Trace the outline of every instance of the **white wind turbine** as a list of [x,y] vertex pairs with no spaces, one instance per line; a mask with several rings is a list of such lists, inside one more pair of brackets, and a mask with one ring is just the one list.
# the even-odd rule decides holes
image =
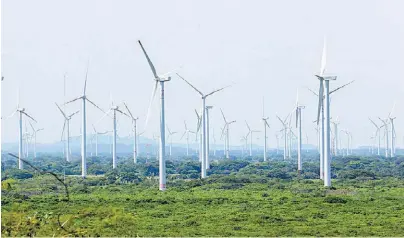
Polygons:
[[8,118],[12,117],[17,111],[19,114],[19,154],[18,159],[19,157],[18,163],[18,167],[21,171],[23,168],[23,163],[21,159],[23,159],[24,155],[23,154],[23,130],[22,126],[23,116],[24,115],[35,122],[37,121],[27,113],[26,114],[25,108],[20,108],[19,103],[19,90],[18,92],[18,98],[17,107],[16,109]]
[[264,126],[264,161],[267,161],[267,127],[270,128],[270,127],[267,121],[269,118],[270,117],[265,117],[265,112],[264,97],[263,100],[263,116],[262,118]]
[[97,131],[94,125],[92,125],[95,135],[95,156],[98,156],[98,135],[103,135],[111,132],[113,131],[109,131],[101,132]]
[[124,101],[124,106],[126,107],[128,114],[129,112],[130,117],[132,120],[133,129],[134,135],[134,140],[133,157],[135,165],[137,163],[138,149],[138,138],[136,137],[140,136],[137,134],[137,120],[139,119],[138,117],[134,117],[130,110],[129,109],[126,103]]
[[297,90],[296,108],[295,106],[296,118],[296,128],[298,128],[298,149],[297,153],[298,157],[298,170],[299,172],[302,171],[302,161],[301,156],[302,138],[302,132],[301,128],[302,120],[302,109],[306,108],[305,107],[305,106],[299,104],[299,101],[298,92]]
[[158,75],[154,66],[144,48],[140,40],[138,41],[152,71],[154,77],[155,83],[152,94],[152,96],[148,110],[146,119],[145,128],[147,127],[150,111],[151,106],[154,100],[159,83],[161,92],[160,97],[160,134],[159,139],[160,137],[159,158],[159,189],[162,191],[166,190],[166,173],[165,150],[165,120],[164,97],[164,83],[171,80],[171,76],[165,77],[169,73],[162,75]]
[[203,179],[206,175],[206,169],[210,168],[209,164],[208,153],[209,155],[207,136],[207,130],[210,128],[207,128],[206,117],[206,98],[214,94],[215,93],[220,91],[230,86],[223,87],[206,94],[204,94],[184,78],[177,73],[178,77],[182,79],[200,95],[202,99],[202,118],[201,122],[202,124],[202,142],[201,140],[202,148],[201,158],[202,162],[202,168],[205,172],[202,173],[202,177]]
[[385,139],[385,156],[386,158],[389,157],[389,133],[387,121],[389,119],[383,120],[379,117],[379,119],[383,124],[383,126],[385,130],[385,135],[384,133]]
[[288,124],[287,126],[286,121],[289,116],[286,117],[285,120],[282,120],[280,117],[276,115],[278,119],[281,123],[283,127],[284,128],[280,131],[283,131],[284,143],[284,151],[283,156],[284,154],[284,160],[286,160],[287,154],[287,134]]
[[79,112],[80,111],[77,111],[67,116],[63,111],[58,105],[59,104],[55,103],[57,107],[63,116],[64,118],[64,124],[63,126],[61,140],[63,140],[63,134],[64,136],[65,127],[67,130],[66,137],[65,141],[66,141],[65,147],[65,151],[66,161],[69,162],[70,162],[70,121],[73,116]]
[[392,117],[394,111],[395,105],[397,103],[394,103],[391,111],[388,116],[388,119],[390,123],[391,137],[391,151],[390,153],[391,157],[395,157],[395,134],[394,119],[396,119],[396,117]]
[[65,105],[73,102],[78,100],[82,100],[82,116],[81,135],[82,133],[81,140],[81,146],[82,166],[81,164],[82,170],[82,178],[85,178],[87,175],[87,169],[86,156],[87,152],[86,145],[87,141],[86,140],[86,101],[87,101],[98,109],[104,113],[105,113],[103,110],[90,100],[87,98],[86,91],[86,85],[88,76],[88,72],[89,64],[87,64],[87,66],[85,78],[85,82],[84,86],[83,95],[65,103],[63,104]]
[[178,132],[172,131],[171,132],[169,128],[167,125],[167,129],[169,134],[168,133],[168,138],[166,139],[170,139],[169,155],[171,159],[172,156],[172,139],[173,135],[177,133]]
[[377,152],[378,151],[377,153],[379,157],[380,155],[380,150],[381,138],[381,134],[380,132],[381,126],[378,126],[373,120],[369,118],[369,119],[371,122],[376,128],[375,137],[378,136],[378,148]]
[[34,128],[31,122],[29,122],[30,125],[32,129],[33,133],[32,135],[34,139],[34,158],[36,158],[36,136],[37,132],[44,130],[44,128],[36,129]]
[[234,120],[229,122],[228,122],[225,117],[223,112],[222,109],[220,109],[225,123],[225,125],[222,131],[222,135],[225,134],[226,138],[225,136],[226,143],[225,143],[227,146],[225,150],[226,155],[226,159],[228,159],[230,158],[229,153],[230,148],[229,135],[229,126],[237,121]]
[[[203,148],[202,141],[202,137],[201,126],[202,116],[198,113],[196,109],[195,108],[195,113],[197,118],[197,122],[196,135],[196,140],[195,140],[198,145],[199,149],[197,151],[199,154],[199,160],[201,163],[201,165],[203,160],[202,153],[202,146]],[[203,172],[201,168],[201,170],[201,175]],[[198,134],[199,136],[199,141],[198,138]],[[204,178],[203,176],[202,178]],[[202,169],[202,166],[201,167]]]
[[253,133],[256,133],[261,131],[255,130],[251,130],[251,129],[248,124],[246,120],[245,122],[248,129],[247,137],[249,134],[250,138],[250,142],[249,155],[251,158],[252,154],[252,149],[253,137]]
[[[112,151],[112,155],[113,169],[115,169],[117,165],[116,147],[117,131],[116,124],[117,126],[117,116],[116,118],[117,112],[118,112],[130,118],[130,116],[119,109],[119,106],[117,106],[113,105],[113,101],[111,104],[111,108],[105,113],[103,117],[101,117],[99,121],[101,121],[104,117],[109,115],[110,112],[114,113],[113,114],[112,120],[113,118],[113,132]],[[98,123],[97,121],[96,125]]]
[[186,155],[189,156],[189,133],[191,133],[195,134],[196,133],[188,129],[186,122],[185,120],[184,122],[185,130],[180,140],[182,140],[182,139],[186,134],[187,146]]
[[336,157],[339,153],[339,142],[338,144],[339,139],[338,126],[340,123],[338,119],[338,117],[334,120],[330,122],[334,125],[334,136],[335,152]]

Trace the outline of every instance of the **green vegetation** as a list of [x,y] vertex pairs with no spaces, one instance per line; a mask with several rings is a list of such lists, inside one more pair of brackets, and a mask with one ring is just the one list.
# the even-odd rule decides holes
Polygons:
[[[317,159],[306,158],[303,173],[297,174],[295,161],[284,161],[277,158],[265,163],[258,159],[242,160],[221,160],[214,162],[209,173],[209,178],[202,180],[198,179],[200,168],[198,162],[193,160],[171,161],[166,164],[169,176],[166,192],[158,192],[157,163],[153,162],[147,164],[131,165],[131,158],[121,158],[117,171],[110,170],[110,158],[92,158],[90,165],[94,175],[84,180],[76,176],[66,176],[65,180],[69,187],[70,199],[66,200],[63,185],[50,175],[42,175],[31,170],[19,171],[13,169],[15,160],[5,160],[6,168],[2,175],[2,236],[9,236],[271,236],[402,236],[404,232],[404,158],[383,159],[374,157],[370,158],[348,157],[350,158],[334,158],[333,163],[333,187],[326,189],[318,178]],[[68,174],[76,174],[77,163],[63,165],[60,158],[41,158],[34,162],[37,167],[54,171],[63,179],[63,170]]]

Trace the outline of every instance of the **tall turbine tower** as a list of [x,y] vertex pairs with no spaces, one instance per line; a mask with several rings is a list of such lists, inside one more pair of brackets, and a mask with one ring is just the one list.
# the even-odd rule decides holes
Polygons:
[[394,119],[396,119],[396,117],[392,117],[394,111],[395,105],[397,103],[394,103],[391,111],[388,116],[389,122],[390,122],[391,138],[391,151],[390,153],[391,157],[395,157],[395,134]]
[[246,120],[245,122],[248,129],[248,133],[247,136],[250,135],[250,142],[249,155],[251,158],[252,154],[252,149],[253,137],[253,133],[260,132],[256,130],[251,130],[251,129],[248,124]]
[[229,153],[230,148],[229,133],[229,126],[237,121],[234,120],[229,122],[230,121],[227,121],[221,108],[221,113],[225,123],[225,125],[222,131],[222,135],[223,135],[225,131],[225,136],[226,143],[225,143],[227,146],[225,150],[226,155],[226,159],[228,159],[230,158]]
[[299,104],[298,91],[297,93],[297,97],[295,110],[296,112],[296,128],[298,128],[298,153],[297,151],[298,159],[298,170],[299,172],[302,171],[302,164],[301,155],[302,139],[301,120],[302,117],[301,110],[305,108],[306,107]]
[[170,76],[166,77],[165,75],[158,75],[152,62],[151,61],[142,44],[139,39],[138,41],[147,60],[152,72],[154,76],[155,84],[153,90],[152,96],[148,110],[146,119],[145,128],[147,127],[149,116],[151,106],[157,91],[158,85],[160,83],[161,94],[160,95],[160,138],[159,167],[159,189],[162,191],[166,190],[166,174],[165,151],[165,124],[164,93],[164,83],[171,80]]
[[206,106],[206,154],[205,152],[207,164],[206,168],[209,169],[210,169],[210,160],[209,156],[210,150],[210,134],[209,111],[210,110],[214,107],[212,106]]
[[338,119],[338,117],[334,120],[330,122],[333,124],[334,128],[334,136],[335,140],[334,138],[335,150],[335,154],[336,156],[339,155],[339,150],[338,139],[339,135],[338,130],[338,126],[340,123]]
[[222,90],[230,86],[223,87],[206,94],[204,94],[184,78],[177,73],[178,77],[182,79],[200,95],[202,99],[202,122],[201,120],[202,126],[202,142],[201,140],[202,148],[201,156],[202,158],[202,170],[205,170],[202,174],[202,178],[206,177],[206,170],[209,166],[210,165],[206,165],[209,163],[207,153],[208,155],[207,139],[206,133],[207,134],[206,128],[207,130],[206,123],[206,98],[213,94]]
[[66,137],[65,141],[66,141],[65,151],[66,161],[69,162],[70,162],[70,121],[74,115],[78,113],[80,111],[77,111],[73,113],[68,116],[65,113],[58,105],[59,104],[55,103],[57,107],[63,116],[64,118],[64,124],[63,126],[61,140],[63,140],[63,137],[65,129],[65,127],[67,131],[66,133]]
[[126,103],[124,101],[124,105],[128,112],[132,121],[134,135],[134,139],[133,156],[134,161],[135,165],[137,163],[138,149],[138,142],[137,123],[138,117],[134,117],[130,110],[129,109]]
[[262,118],[264,126],[264,160],[266,163],[267,159],[267,127],[270,128],[270,127],[267,121],[270,118],[266,117],[265,116],[265,100],[263,97],[263,116]]
[[85,78],[85,82],[84,86],[83,95],[74,99],[63,104],[64,105],[71,103],[78,100],[82,100],[82,120],[81,135],[82,133],[81,139],[81,143],[82,169],[82,178],[85,178],[87,175],[86,152],[87,154],[86,145],[87,141],[86,140],[86,101],[87,101],[104,113],[105,113],[103,110],[90,100],[87,98],[86,93],[86,85],[88,76],[88,72],[89,64],[87,64],[87,66]]

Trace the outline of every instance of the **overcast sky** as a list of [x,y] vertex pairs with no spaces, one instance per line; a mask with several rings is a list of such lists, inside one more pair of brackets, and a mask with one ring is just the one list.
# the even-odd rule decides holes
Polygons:
[[[83,90],[86,64],[90,60],[87,88],[88,98],[107,111],[111,97],[116,104],[126,101],[134,114],[140,117],[139,126],[142,130],[153,86],[153,76],[137,41],[141,40],[160,74],[184,66],[178,72],[205,93],[230,84],[234,86],[207,98],[207,104],[215,106],[211,112],[211,126],[218,142],[223,121],[220,112],[221,107],[229,120],[238,120],[231,127],[231,144],[239,144],[241,136],[248,132],[244,120],[248,121],[252,129],[263,131],[262,114],[262,99],[265,95],[265,115],[270,117],[269,144],[275,146],[275,135],[282,127],[275,114],[285,117],[294,107],[298,87],[300,103],[306,106],[303,112],[303,132],[309,135],[309,143],[316,144],[315,125],[312,121],[316,118],[316,98],[305,87],[318,90],[318,81],[313,75],[319,72],[323,38],[327,35],[327,73],[339,75],[337,81],[331,83],[331,89],[355,79],[353,84],[332,96],[331,115],[340,119],[340,128],[352,131],[354,146],[369,144],[374,128],[367,118],[387,117],[395,101],[397,144],[403,146],[404,56],[404,1],[393,1],[297,1],[238,1],[234,0],[222,1],[106,1],[2,0],[2,63],[2,112],[3,118],[15,110],[17,103],[17,91],[20,86],[20,105],[38,121],[35,127],[45,127],[38,135],[37,142],[51,142],[60,140],[63,119],[54,103],[63,103],[63,75],[67,73],[66,88],[66,101],[80,96]],[[174,77],[166,86],[166,122],[171,130],[180,132],[173,140],[178,142],[184,130],[183,120],[190,126],[196,127],[195,110],[201,108],[201,97],[179,78]],[[12,118],[2,121],[2,142],[18,141],[18,116]],[[157,96],[146,134],[147,138],[158,133],[159,113]],[[87,104],[88,132],[103,114]],[[121,136],[129,135],[131,121],[119,115],[118,131]],[[71,135],[79,135],[81,123],[79,114],[72,121]],[[112,119],[106,118],[97,124],[99,130],[112,129]],[[66,108],[70,112],[81,109],[81,103],[77,101]],[[255,143],[263,144],[263,135],[258,133]]]

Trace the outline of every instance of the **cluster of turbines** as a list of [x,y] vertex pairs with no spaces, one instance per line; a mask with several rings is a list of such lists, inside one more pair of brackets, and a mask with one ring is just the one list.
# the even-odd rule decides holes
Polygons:
[[[133,144],[133,162],[137,164],[139,136],[145,132],[139,132],[137,126],[138,117],[132,114],[127,104],[123,102],[124,110],[112,102],[108,111],[104,110],[88,98],[86,92],[89,63],[87,67],[84,84],[83,93],[79,96],[61,105],[56,105],[64,119],[62,138],[65,137],[65,145],[64,152],[66,161],[70,161],[70,120],[81,111],[81,170],[83,179],[87,176],[86,158],[87,152],[87,132],[86,109],[87,103],[101,111],[104,116],[91,126],[94,132],[92,140],[95,140],[95,155],[98,156],[98,135],[106,134],[112,132],[112,162],[114,170],[117,165],[116,145],[117,135],[117,116],[124,116],[132,120]],[[319,83],[319,88],[318,92],[309,89],[318,99],[317,117],[315,121],[318,138],[318,149],[320,157],[320,177],[324,182],[324,186],[331,187],[331,155],[350,155],[352,135],[348,130],[338,130],[340,122],[337,117],[334,121],[330,115],[331,100],[330,96],[353,82],[353,81],[331,90],[330,83],[336,81],[337,76],[325,74],[326,66],[326,43],[325,38],[321,62],[320,74],[316,75]],[[206,178],[211,163],[209,158],[210,144],[209,112],[212,106],[206,104],[207,98],[230,87],[226,86],[207,93],[202,92],[189,81],[179,74],[174,74],[184,82],[201,97],[201,111],[195,110],[197,118],[196,131],[192,131],[184,120],[185,130],[181,137],[187,140],[186,155],[190,156],[190,135],[194,134],[199,146],[199,160],[201,164],[201,178]],[[169,154],[172,155],[172,141],[173,135],[178,133],[167,128],[168,136],[166,137],[164,90],[165,83],[169,82],[174,73],[158,74],[142,43],[138,41],[154,77],[154,85],[150,102],[147,113],[145,127],[146,129],[149,120],[151,107],[159,88],[160,104],[160,135],[153,137],[158,140],[159,148],[158,154],[159,162],[159,190],[166,190],[166,139],[170,139]],[[281,124],[282,128],[279,132],[283,141],[283,155],[285,160],[291,157],[291,151],[293,144],[293,140],[297,140],[297,171],[302,171],[302,159],[301,155],[303,137],[302,132],[302,113],[305,108],[299,101],[299,94],[297,93],[296,103],[289,114],[283,120],[279,115],[275,115]],[[386,157],[393,157],[395,153],[395,137],[393,108],[387,119],[379,119],[382,125],[379,125],[369,118],[376,129],[373,139],[378,140],[378,147],[377,152],[380,156],[381,129],[383,129],[386,143]],[[28,152],[23,153],[23,139],[33,138],[36,142],[36,133],[43,129],[35,129],[31,123],[32,134],[23,134],[22,123],[24,115],[31,120],[37,122],[25,110],[17,105],[17,109],[11,116],[18,112],[19,116],[19,169],[24,168],[21,160]],[[224,124],[221,130],[221,138],[224,142],[224,157],[230,159],[230,127],[237,122],[226,117],[222,109],[220,109]],[[246,126],[248,130],[246,135],[241,138],[244,143],[242,155],[247,146],[250,139],[249,156],[252,156],[252,149],[254,134],[262,131],[252,129],[246,120]],[[263,111],[262,118],[264,138],[264,161],[268,161],[267,134],[267,128],[269,128],[268,118],[265,114],[265,106],[263,102]],[[96,131],[97,123],[107,117],[112,119],[113,125],[112,131]],[[62,107],[77,101],[81,101],[81,109],[68,114]],[[348,140],[346,151],[340,148],[341,142],[340,132],[346,133]],[[277,142],[277,154],[279,149],[279,134],[276,134]],[[296,134],[292,131],[293,125],[297,129]],[[216,140],[213,134],[214,145]],[[391,143],[389,147],[389,134]],[[216,155],[216,148],[213,153]],[[372,155],[374,150],[372,145]]]

